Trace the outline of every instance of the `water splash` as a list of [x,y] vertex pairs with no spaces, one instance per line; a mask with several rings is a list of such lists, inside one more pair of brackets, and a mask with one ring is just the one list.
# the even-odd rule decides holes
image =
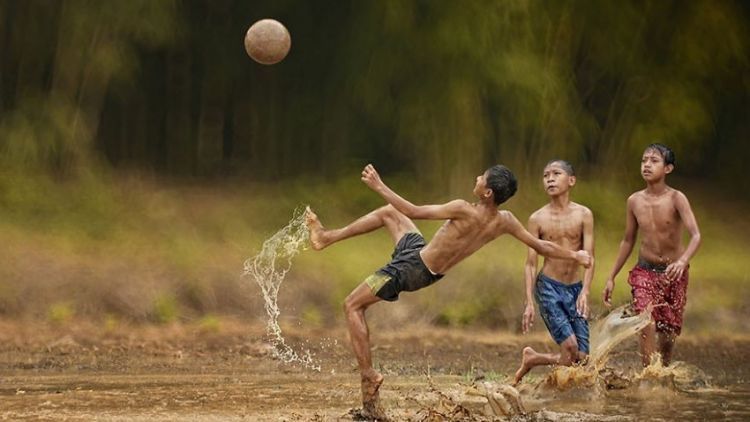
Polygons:
[[265,309],[268,319],[266,325],[267,334],[274,348],[274,356],[286,363],[298,363],[309,369],[320,371],[322,367],[314,362],[313,356],[309,349],[299,353],[286,344],[278,320],[281,313],[278,304],[278,297],[279,289],[292,264],[292,260],[300,251],[305,249],[309,235],[309,231],[305,223],[305,206],[296,208],[289,223],[264,242],[261,251],[255,256],[246,260],[244,264],[243,277],[249,276],[258,284],[263,295]]
[[651,306],[647,307],[644,311],[639,314],[635,314],[630,305],[623,305],[614,310],[604,318],[596,322],[590,331],[591,345],[589,359],[589,365],[599,369],[605,365],[611,350],[618,344],[641,331],[651,323]]
[[706,392],[723,391],[714,387],[711,383],[711,377],[697,367],[680,361],[677,361],[666,367],[662,364],[661,356],[655,352],[651,357],[650,364],[634,377],[633,383],[639,387],[642,391],[663,388],[669,390],[687,392]]
[[585,388],[598,385],[601,380],[607,385],[612,384],[612,378],[617,376],[604,370],[610,353],[615,346],[644,329],[651,321],[651,306],[639,314],[636,314],[629,305],[624,305],[615,309],[606,316],[595,323],[590,331],[591,345],[588,361],[585,365],[563,366],[555,367],[550,373],[536,388],[542,390],[550,388],[561,390],[581,387]]

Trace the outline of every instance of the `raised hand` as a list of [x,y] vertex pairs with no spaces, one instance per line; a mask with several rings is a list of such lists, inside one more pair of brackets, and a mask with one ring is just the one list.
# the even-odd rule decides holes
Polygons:
[[367,164],[364,168],[362,172],[361,180],[369,187],[374,190],[383,185],[383,183],[378,173],[372,164]]

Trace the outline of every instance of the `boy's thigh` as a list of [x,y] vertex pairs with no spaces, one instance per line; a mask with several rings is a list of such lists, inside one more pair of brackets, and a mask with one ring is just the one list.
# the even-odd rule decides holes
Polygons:
[[575,334],[571,321],[564,307],[558,302],[539,302],[539,311],[543,321],[548,331],[556,343],[560,344],[570,336]]

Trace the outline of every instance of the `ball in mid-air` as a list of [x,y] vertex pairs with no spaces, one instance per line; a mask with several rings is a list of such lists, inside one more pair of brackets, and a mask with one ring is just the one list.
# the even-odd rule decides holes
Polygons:
[[246,34],[244,40],[245,48],[249,56],[254,60],[259,63],[267,65],[278,63],[285,58],[289,51],[291,46],[291,38],[289,33],[283,24],[273,19],[262,19],[251,25]]

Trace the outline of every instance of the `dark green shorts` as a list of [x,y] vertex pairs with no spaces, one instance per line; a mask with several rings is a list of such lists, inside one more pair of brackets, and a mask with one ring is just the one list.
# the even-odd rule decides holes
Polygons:
[[409,232],[402,237],[397,244],[392,255],[391,261],[365,280],[375,295],[386,301],[396,301],[401,291],[415,291],[428,286],[442,278],[443,274],[432,274],[421,259],[420,251],[427,244],[421,233]]

